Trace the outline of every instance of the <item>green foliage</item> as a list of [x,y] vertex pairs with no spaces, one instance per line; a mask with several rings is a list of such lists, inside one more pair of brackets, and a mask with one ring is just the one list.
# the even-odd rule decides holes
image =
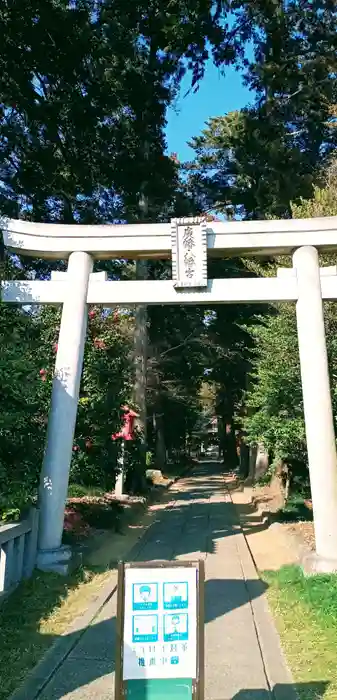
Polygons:
[[[0,383],[1,405],[7,408],[0,413],[0,515],[5,519],[16,517],[19,512],[36,497],[39,476],[42,460],[56,353],[60,313],[46,307],[32,315],[0,304],[0,339],[2,349],[0,363]],[[110,436],[120,428],[121,416],[120,406],[129,398],[131,378],[129,358],[130,344],[130,319],[126,320],[115,313],[107,313],[97,309],[90,309],[89,321],[72,464],[70,479],[85,487],[99,487],[104,490],[113,490],[117,465],[117,446]]]
[[128,493],[136,493],[140,494],[146,491],[147,486],[145,476],[145,471],[146,463],[144,466],[144,444],[141,436],[136,434],[134,440],[125,443],[124,458],[125,480],[125,488]]
[[86,487],[82,485],[74,483],[76,484],[69,484],[68,495],[69,499],[75,498],[90,497],[99,497],[104,495],[104,489],[97,487]]
[[[164,469],[167,453],[171,456],[177,451],[181,454],[188,448],[187,444],[200,411],[199,392],[203,378],[205,361],[204,344],[204,328],[203,324],[204,310],[199,308],[179,307],[158,307],[149,307],[149,337],[151,354],[149,361],[148,384],[149,415],[153,417],[152,423],[148,425],[149,443],[155,455],[155,467]],[[168,274],[164,269],[162,275]]]
[[313,512],[311,507],[311,509],[307,507],[307,501],[302,497],[298,494],[295,494],[290,497],[284,507],[277,514],[277,520],[283,522],[309,521],[313,519]]
[[[335,113],[336,95],[336,9],[332,0],[320,2],[238,2],[231,10],[219,0],[180,0],[144,2],[67,0],[7,2],[0,19],[3,38],[0,59],[0,213],[16,217],[73,224],[145,220],[161,220],[216,208],[230,217],[310,216],[336,213],[333,172],[327,187],[315,190],[312,202],[300,199],[311,197],[319,168],[336,145]],[[257,322],[255,308],[232,305],[215,309],[151,307],[148,314],[149,352],[148,379],[148,441],[155,465],[189,450],[202,423],[200,390],[205,380],[212,385],[224,443],[226,425],[241,421],[245,410],[243,396],[255,344],[254,367],[255,387],[249,397],[249,439],[264,441],[275,455],[302,464],[306,457],[293,309],[288,305]],[[58,310],[42,309],[29,314],[0,306],[0,406],[0,511],[11,517],[36,495],[44,443],[60,318]],[[120,445],[110,437],[121,425],[120,405],[131,400],[134,374],[132,352],[133,318],[91,308],[70,479],[84,489],[113,489]],[[191,142],[197,155],[189,168],[189,177],[179,180],[180,164],[166,155],[165,130],[166,109],[172,104],[185,71],[190,70],[192,90],[197,87],[210,52],[218,66],[243,64],[246,83],[256,91],[257,99],[248,109],[210,120],[202,134]],[[8,277],[46,279],[52,269],[65,269],[65,263],[5,259],[0,245],[1,273]],[[140,491],[144,485],[144,448],[140,435],[125,451],[127,489]],[[272,268],[233,260],[210,263],[209,277],[270,274]],[[332,306],[326,306],[328,344],[332,377],[337,376],[337,329]],[[98,261],[97,268],[107,271],[110,279],[130,278],[129,263]],[[167,280],[171,273],[167,263],[150,263],[148,276]],[[248,41],[253,47],[253,58],[244,57]]]
[[35,319],[18,309],[9,308],[0,302],[0,344],[1,348],[0,367],[0,401],[2,408],[0,416],[0,519],[2,514],[8,519],[16,514],[16,508],[21,508],[30,503],[36,492],[43,450],[44,428],[45,430],[43,406],[40,401],[41,395],[41,382],[37,371],[36,356],[39,348],[38,323]]
[[[255,345],[253,361],[252,386],[247,395],[247,405],[249,413],[245,421],[249,441],[263,443],[275,461],[282,460],[290,466],[293,487],[297,490],[305,492],[309,489],[305,432],[296,325],[295,304],[282,304],[274,309],[272,314],[263,319],[261,323],[251,330]],[[337,215],[337,182],[334,163],[325,175],[326,181],[324,188],[315,187],[313,199],[293,206],[293,214],[298,218]],[[331,303],[324,303],[326,337],[331,381],[334,416],[337,416],[337,345],[336,341],[337,325],[336,306]],[[321,264],[335,264],[334,256],[324,254],[321,258]],[[275,267],[283,261],[275,261]]]
[[153,465],[153,454],[151,451],[147,451],[146,454],[146,466],[147,468],[151,468]]
[[119,430],[121,421],[121,406],[130,394],[132,377],[129,361],[130,345],[129,337],[125,332],[125,325],[118,315],[93,308],[89,313],[89,322],[87,340],[85,348],[84,365],[80,393],[79,406],[74,447],[78,448],[74,453],[70,480],[87,485],[103,486],[107,491],[112,489],[115,481],[117,452],[117,446],[110,436]]
[[251,330],[255,343],[255,355],[253,379],[254,387],[247,399],[247,408],[252,410],[251,416],[246,419],[246,426],[250,440],[257,443],[262,442],[275,458],[287,461],[290,455],[298,459],[305,459],[305,439],[302,397],[300,379],[295,310],[293,305],[283,304],[276,313]]
[[83,521],[93,528],[98,529],[112,529],[118,531],[120,527],[120,523],[123,510],[122,506],[115,501],[102,500],[101,502],[80,502],[72,505],[72,508],[81,515]]
[[7,2],[0,20],[2,33],[0,89],[1,179],[0,207],[4,212],[14,216],[20,214],[38,221],[55,221],[91,223],[116,219],[138,220],[140,192],[151,201],[152,212],[158,218],[174,194],[177,178],[175,164],[165,153],[164,127],[166,107],[172,102],[178,85],[187,68],[191,70],[194,84],[201,78],[209,52],[208,45],[221,49],[222,60],[231,61],[235,53],[232,39],[223,44],[227,29],[221,20],[221,6],[214,14],[214,3],[209,0],[172,0],[169,11],[162,1],[127,3],[122,0],[113,1],[75,0],[71,3],[57,0],[47,0],[42,5],[34,0],[23,0],[19,7],[15,2]]
[[[129,359],[130,347],[130,333],[129,323],[131,319],[125,319],[117,313],[103,311],[94,307],[89,309],[88,329],[84,355],[84,365],[81,383],[76,430],[70,476],[70,481],[85,487],[99,487],[107,491],[112,490],[114,486],[117,464],[117,445],[110,436],[119,430],[121,421],[121,405],[127,400],[131,390],[131,380]],[[40,314],[44,355],[43,367],[46,371],[46,381],[42,382],[44,391],[43,400],[48,405],[54,366],[59,317],[59,312],[52,309],[43,309]]]
[[243,60],[246,84],[255,92],[255,99],[246,109],[209,119],[201,135],[193,138],[190,144],[195,151],[195,159],[187,165],[189,187],[201,209],[223,211],[230,217],[238,215],[245,218],[292,217],[292,202],[298,202],[301,197],[310,198],[317,178],[317,172],[337,146],[336,116],[337,88],[336,76],[337,16],[335,1],[330,0],[287,2],[269,0],[261,2],[247,2],[236,5],[233,31],[244,43],[248,38],[252,41],[253,56]]
[[303,154],[299,147],[292,146],[288,141],[283,124],[270,123],[258,109],[252,108],[209,119],[200,136],[194,138],[189,145],[195,150],[195,160],[186,166],[189,186],[201,209],[222,211],[230,218],[238,216],[249,219],[290,216],[290,201],[302,195],[307,196],[311,195],[312,176],[303,162]]
[[3,501],[4,507],[4,508],[1,514],[1,521],[6,523],[7,522],[17,522],[20,520],[21,512],[20,508],[14,508],[16,507],[8,508],[6,506],[6,502],[5,497]]
[[[149,218],[162,219],[176,212],[176,206],[187,214],[188,198],[178,182],[178,167],[165,153],[165,113],[186,70],[190,70],[194,86],[201,77],[210,47],[221,52],[222,60],[231,61],[235,52],[233,41],[221,46],[228,29],[221,20],[221,5],[214,13],[214,3],[209,0],[173,0],[168,8],[159,0],[151,4],[141,3],[48,0],[42,5],[34,0],[25,0],[19,5],[7,2],[0,19],[3,38],[0,59],[0,144],[1,164],[0,213],[40,222],[48,221],[72,224],[138,220],[143,214],[139,201],[147,199]],[[35,493],[41,463],[59,327],[59,313],[45,308],[29,318],[29,332],[36,329],[36,345],[22,335],[11,349],[11,328],[3,330],[7,356],[0,371],[3,387],[3,407],[7,401],[11,410],[2,412],[3,451],[1,484],[4,501],[11,507],[8,490],[10,481],[14,500],[23,503]],[[97,310],[89,325],[70,479],[86,486],[113,488],[116,471],[118,445],[111,440],[111,434],[120,429],[120,405],[130,399],[133,380],[133,361],[130,356],[132,320],[117,321],[115,316]],[[7,277],[46,279],[52,269],[65,269],[65,262],[15,260]],[[138,440],[127,452],[127,481],[130,488],[142,488],[141,448]],[[129,272],[127,263],[97,263],[115,280]],[[181,387],[186,366],[179,369]],[[22,388],[26,383],[28,397],[23,396]],[[186,404],[188,390],[181,389]],[[13,464],[18,464],[16,477]]]

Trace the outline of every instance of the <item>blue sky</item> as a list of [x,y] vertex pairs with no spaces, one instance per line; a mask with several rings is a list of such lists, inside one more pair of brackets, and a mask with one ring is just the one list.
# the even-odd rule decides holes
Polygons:
[[185,76],[181,86],[180,95],[174,108],[169,108],[167,116],[168,122],[166,131],[167,139],[167,153],[176,152],[180,161],[190,160],[194,152],[187,145],[187,141],[201,132],[207,120],[211,117],[219,116],[241,108],[253,101],[253,96],[246,87],[242,85],[241,75],[232,68],[227,68],[225,76],[221,75],[219,71],[210,60],[207,65],[204,78],[197,93],[183,97],[189,88],[191,79],[190,75]]

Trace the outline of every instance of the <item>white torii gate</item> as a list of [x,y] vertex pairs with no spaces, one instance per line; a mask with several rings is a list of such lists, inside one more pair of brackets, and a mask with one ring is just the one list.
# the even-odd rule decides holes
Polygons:
[[[337,216],[313,219],[241,222],[206,222],[199,218],[174,220],[169,224],[101,225],[94,226],[47,224],[38,224],[17,220],[8,220],[4,225],[4,242],[8,249],[22,255],[50,259],[68,259],[67,273],[53,273],[50,281],[6,281],[1,283],[3,301],[16,304],[63,304],[45,454],[40,483],[40,524],[38,563],[39,569],[66,572],[71,555],[70,549],[62,545],[63,522],[76,418],[86,330],[88,304],[101,304],[105,307],[145,304],[198,304],[295,301],[308,455],[316,540],[316,552],[305,565],[308,571],[337,571],[337,458],[329,381],[322,300],[337,300],[337,267],[319,268],[318,251],[337,251]],[[293,269],[280,269],[275,278],[207,279],[207,257],[254,256],[267,255],[293,254]],[[172,257],[172,281],[107,281],[105,273],[92,273],[94,259],[118,258],[141,259],[163,259]]]

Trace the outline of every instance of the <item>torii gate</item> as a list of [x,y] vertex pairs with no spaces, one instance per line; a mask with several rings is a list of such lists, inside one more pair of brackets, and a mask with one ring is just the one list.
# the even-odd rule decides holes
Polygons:
[[[22,255],[51,259],[68,259],[67,273],[53,273],[50,281],[6,281],[1,283],[3,301],[22,305],[50,303],[63,305],[45,453],[40,486],[40,528],[37,566],[42,570],[66,571],[71,555],[69,548],[62,546],[63,522],[82,368],[88,304],[101,304],[106,307],[146,304],[199,304],[295,301],[309,466],[316,540],[316,553],[306,565],[312,571],[337,571],[337,460],[329,381],[322,300],[337,300],[337,267],[319,268],[318,251],[337,251],[337,216],[313,219],[241,222],[206,222],[200,218],[171,220],[168,224],[81,225],[37,224],[19,220],[9,220],[4,225],[4,242],[8,249]],[[275,278],[207,279],[207,257],[277,255],[293,254],[293,269],[280,269]],[[172,257],[172,281],[107,281],[105,273],[92,273],[94,260],[115,258],[144,259],[164,259]]]

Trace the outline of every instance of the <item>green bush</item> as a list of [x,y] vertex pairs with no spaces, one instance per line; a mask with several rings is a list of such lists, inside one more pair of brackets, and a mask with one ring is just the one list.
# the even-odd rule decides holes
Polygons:
[[[255,345],[255,354],[253,358],[252,386],[247,393],[248,416],[244,420],[249,442],[262,443],[269,453],[273,455],[275,463],[282,460],[290,469],[292,491],[308,496],[310,492],[305,431],[295,308],[295,304],[283,304],[275,307],[272,314],[263,318],[251,331]],[[316,188],[313,199],[293,207],[293,213],[296,218],[337,215],[337,179],[334,175],[328,178],[325,190]],[[332,390],[333,412],[337,416],[337,313],[336,304],[324,303],[326,337]],[[325,255],[320,257],[322,265],[335,264],[335,256]],[[278,266],[291,263],[282,258],[274,263],[274,275]]]
[[91,527],[98,529],[111,529],[116,531],[120,531],[121,520],[123,509],[119,503],[112,501],[110,502],[105,500],[103,501],[90,503],[84,502],[72,504],[72,506],[76,511],[80,513],[84,521]]
[[68,489],[68,498],[96,497],[103,496],[105,492],[105,490],[99,487],[88,487],[81,485],[83,484],[70,483]]
[[41,377],[39,373],[39,320],[18,309],[7,307],[0,302],[0,407],[0,519],[7,519],[30,504],[36,495],[43,453],[45,433],[45,417],[44,403],[41,399]]

